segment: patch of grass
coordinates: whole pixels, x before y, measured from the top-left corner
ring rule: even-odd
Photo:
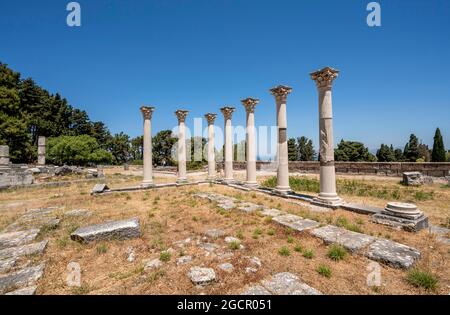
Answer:
[[[284,246],[280,248],[278,252],[281,256],[286,256],[284,257],[290,256],[291,253],[290,252],[289,248],[286,246]]]
[[[345,227],[349,225],[348,220],[344,217],[341,216],[336,219],[336,223],[335,224],[339,227]]]
[[[67,246],[69,238],[66,236],[63,237],[58,239],[57,242],[57,246],[61,248],[63,248]]]
[[[414,269],[410,271],[409,271],[406,278],[407,282],[416,287],[420,287],[432,291],[436,289],[438,282],[437,278],[432,274],[431,273],[426,271],[422,271],[418,269]]]
[[[320,192],[320,184],[319,180],[315,179],[311,179],[307,177],[290,177],[289,180],[290,185],[293,190],[298,191],[304,191],[318,193]],[[262,183],[262,187],[263,186],[271,188],[275,188],[277,184],[277,180],[276,177],[271,177]]]
[[[257,228],[256,230],[255,228],[254,234],[257,235],[262,235],[263,233],[263,231],[261,229]]]
[[[291,236],[290,235],[287,239],[288,244],[289,243],[293,243],[294,242],[294,238]]]
[[[270,217],[265,217],[264,220],[265,225],[266,224],[270,224],[272,222],[272,218]]]
[[[242,242],[237,241],[233,241],[228,244],[230,245],[228,245],[231,250],[236,250],[240,249],[241,243]]]
[[[242,240],[244,239],[244,235],[242,231],[240,230],[236,233],[236,237]]]
[[[167,273],[163,270],[160,270],[153,272],[148,276],[147,281],[150,283],[152,283],[156,281],[161,278],[163,278],[166,274]]]
[[[267,233],[269,236],[273,236],[275,234],[275,230],[273,229],[269,229],[267,232]]]
[[[73,287],[72,290],[71,289],[73,295],[86,295],[93,290],[92,289],[92,288],[87,285],[88,284],[83,284],[79,287]]]
[[[345,248],[340,245],[336,244],[333,244],[329,249],[327,255],[329,258],[335,261],[339,261],[343,259],[344,259],[347,254],[347,252]]]
[[[420,201],[432,200],[433,198],[434,193],[432,192],[425,192],[421,190],[415,192],[414,197],[415,200]]]
[[[316,270],[320,275],[326,277],[326,278],[330,278],[332,274],[331,268],[328,266],[324,265],[320,265]]]
[[[99,244],[96,249],[97,253],[97,254],[102,255],[100,254],[105,254],[107,252],[108,248],[106,244]]]
[[[167,251],[164,251],[160,253],[160,261],[165,262],[166,262],[170,261],[171,257],[171,253]]]
[[[351,225],[347,225],[346,228],[348,230],[359,233],[363,233],[363,229],[359,226],[361,225],[353,224],[349,224]]]
[[[195,216],[193,216],[192,219],[195,223],[196,222],[198,221],[198,218]]]
[[[309,250],[304,250],[303,255],[304,258],[310,259],[314,258],[314,254],[313,250],[311,250],[307,249]]]
[[[299,244],[296,244],[294,247],[294,251],[298,252],[302,252],[303,251],[303,247]]]

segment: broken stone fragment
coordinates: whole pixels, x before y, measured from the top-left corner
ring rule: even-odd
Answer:
[[[418,259],[419,259],[421,255],[419,251],[414,248],[398,243],[388,240],[378,240],[370,245],[366,254],[369,259],[384,263],[391,266],[395,268],[402,268],[407,269],[413,266]]]
[[[9,292],[4,295],[10,295],[25,296],[29,296],[34,295],[36,294],[37,286],[32,286],[28,287],[20,289],[10,292]]]
[[[4,249],[5,248],[18,246],[26,244],[34,240],[37,236],[39,232],[39,229],[30,229],[32,230],[13,232],[0,234],[0,249]]]
[[[205,230],[205,235],[212,238],[217,238],[221,237],[225,235],[225,232],[223,230],[217,229],[210,229],[206,231]]]
[[[216,275],[215,271],[211,268],[193,267],[192,267],[187,274],[191,281],[194,285],[207,285],[215,281],[216,279]]]
[[[116,221],[95,225],[80,228],[71,234],[71,240],[84,243],[96,241],[118,239],[127,239],[136,238],[140,237],[140,226],[138,218],[128,219],[129,220]]]
[[[261,285],[274,294],[279,295],[322,295],[319,291],[311,287],[304,283],[295,275],[287,272],[285,272],[274,275],[271,279],[262,281]]]
[[[230,273],[234,271],[234,266],[230,263],[225,263],[218,265],[218,268],[228,273]]]
[[[155,259],[151,260],[145,260],[144,263],[144,270],[147,271],[157,269],[161,267],[162,267],[163,263],[158,259]]]
[[[42,255],[47,245],[48,241],[42,241],[42,242],[25,245],[20,246],[16,247],[11,247],[6,249],[0,250],[0,260],[2,260],[10,258],[14,258],[31,255]]]
[[[26,268],[19,271],[2,276],[0,276],[0,294],[4,294],[24,287],[32,286],[42,277],[45,266],[45,264],[39,264],[41,265]]]
[[[184,265],[190,263],[192,260],[192,256],[181,256],[183,257],[179,257],[176,262],[177,266]]]

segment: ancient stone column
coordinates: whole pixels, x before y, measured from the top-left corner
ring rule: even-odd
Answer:
[[[143,149],[143,169],[144,167],[143,176],[143,181],[141,186],[146,187],[153,186],[153,175],[152,144],[152,138],[151,121],[153,112],[155,108],[153,107],[142,106],[140,109],[143,115],[144,121]]]
[[[224,125],[224,182],[234,182],[233,173],[233,152],[232,133],[233,135],[232,128],[232,115],[236,108],[230,107],[225,107],[220,109],[224,117],[225,124]]]
[[[288,94],[291,94],[292,88],[285,86],[281,86],[281,85],[270,90],[276,99],[277,119],[278,137],[278,141],[277,158],[278,162],[277,177],[277,183],[276,192],[283,194],[287,194],[291,189],[289,183],[289,162],[288,155],[287,132],[287,118],[286,103]]]
[[[41,136],[38,139],[38,165],[43,166],[46,164],[46,138]]]
[[[5,145],[0,145],[0,167],[3,166],[3,167],[8,166],[9,166],[10,159],[9,158],[9,146]]]
[[[215,149],[215,137],[214,124],[217,117],[217,114],[207,113],[205,117],[208,123],[208,156],[207,154],[208,162],[208,179],[213,181],[216,177],[216,170]]]
[[[258,99],[248,98],[241,101],[246,110],[246,151],[247,167],[247,171],[246,186],[253,187],[258,186],[256,178],[256,135],[254,114],[255,106],[259,103]]]
[[[178,178],[177,183],[187,183],[187,178],[186,159],[187,161],[186,152],[186,139],[185,132],[186,134],[185,120],[189,112],[184,110],[177,110],[175,113],[177,117],[179,122],[178,135]]]
[[[314,199],[314,203],[336,207],[342,204],[342,199],[336,194],[336,181],[334,155],[333,126],[332,105],[332,83],[338,76],[339,71],[329,67],[327,67],[311,74],[311,77],[316,83],[319,95],[319,121],[320,133],[319,137],[320,141],[320,193],[318,197]]]

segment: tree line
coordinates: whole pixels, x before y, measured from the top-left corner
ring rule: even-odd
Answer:
[[[103,122],[91,120],[86,112],[70,105],[68,101],[58,93],[53,94],[41,87],[31,78],[21,79],[21,74],[11,69],[5,64],[0,62],[0,144],[10,146],[10,159],[15,163],[34,163],[37,159],[37,143],[39,135],[47,137],[47,158],[49,163],[58,164],[80,165],[142,163],[143,145],[143,135],[133,138],[122,132],[113,135]],[[383,143],[375,155],[370,153],[367,147],[361,142],[341,140],[335,150],[335,160],[340,161],[369,161],[392,162],[398,161],[425,162],[441,162],[450,160],[449,154],[445,150],[441,133],[438,127],[435,134],[433,147],[430,151],[427,145],[421,143],[413,133],[403,150]],[[173,147],[177,140],[170,130],[164,130],[153,136],[153,160],[156,165],[176,165],[172,152]],[[288,139],[288,155],[290,161],[312,161],[320,159],[311,140],[305,137]],[[206,163],[205,158],[193,155],[204,151],[207,140],[203,138],[192,138],[187,140],[192,156],[188,164],[188,168],[199,168]],[[234,160],[245,160],[245,141],[234,145]],[[217,155],[223,157],[223,148]]]

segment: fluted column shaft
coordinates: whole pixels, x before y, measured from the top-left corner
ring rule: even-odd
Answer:
[[[231,182],[234,180],[233,175],[233,146],[232,137],[233,133],[232,120],[232,115],[236,108],[230,107],[225,107],[220,110],[224,116],[224,175],[224,182]]]
[[[144,119],[144,124],[143,147],[143,167],[144,169],[142,186],[153,186],[153,175],[152,144],[152,135],[151,122],[152,116],[154,109],[153,107],[142,107],[141,109]]]
[[[183,183],[187,181],[186,152],[186,134],[185,136],[186,130],[185,121],[188,111],[178,110],[176,113],[179,122],[178,135],[178,182]]]
[[[242,101],[243,104],[246,110],[246,150],[247,168],[246,185],[252,187],[257,186],[256,169],[256,139],[255,120],[254,111],[256,106],[260,101],[256,99],[249,98]]]
[[[206,120],[207,118],[208,124],[208,145],[207,149],[208,165],[208,179],[212,180],[216,178],[216,169],[215,148],[215,136],[214,123],[217,116],[216,114],[212,114],[210,113],[205,115]]]

